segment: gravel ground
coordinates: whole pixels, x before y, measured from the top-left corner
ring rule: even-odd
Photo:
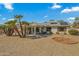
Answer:
[[[36,39],[30,39],[24,38],[14,37],[16,36],[12,37],[8,37],[4,35],[0,35],[0,55],[5,56],[79,56],[79,43],[77,44],[72,44],[70,45],[57,42],[51,38],[56,37],[68,37],[77,41],[79,41],[79,36],[75,36],[65,35],[52,35],[47,37]]]

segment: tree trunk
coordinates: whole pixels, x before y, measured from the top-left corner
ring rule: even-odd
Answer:
[[[14,28],[16,32],[17,32],[20,37],[22,37],[22,36],[18,30],[16,26],[14,27],[16,28]]]
[[[23,36],[23,31],[22,24],[19,18],[19,22],[21,30],[21,36]]]

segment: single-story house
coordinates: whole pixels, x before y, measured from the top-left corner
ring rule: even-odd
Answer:
[[[27,27],[27,33],[30,34],[34,34],[47,33],[52,33],[56,34],[58,32],[66,32],[67,33],[68,28],[69,30],[70,25],[67,23],[62,23],[55,21],[47,21],[49,22],[39,23],[32,23],[28,26]]]

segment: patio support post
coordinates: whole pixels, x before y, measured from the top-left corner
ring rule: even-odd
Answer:
[[[40,34],[42,31],[40,26],[39,29]]]
[[[45,33],[46,31],[46,27],[45,26],[43,30],[44,30]]]
[[[34,27],[34,35],[36,35],[36,27]]]
[[[33,27],[31,27],[31,34],[33,34]]]
[[[26,27],[26,31],[28,35],[29,34],[29,30],[28,29],[29,27]]]

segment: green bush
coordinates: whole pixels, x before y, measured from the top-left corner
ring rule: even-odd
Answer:
[[[79,31],[77,30],[72,29],[68,31],[70,35],[79,35]]]

